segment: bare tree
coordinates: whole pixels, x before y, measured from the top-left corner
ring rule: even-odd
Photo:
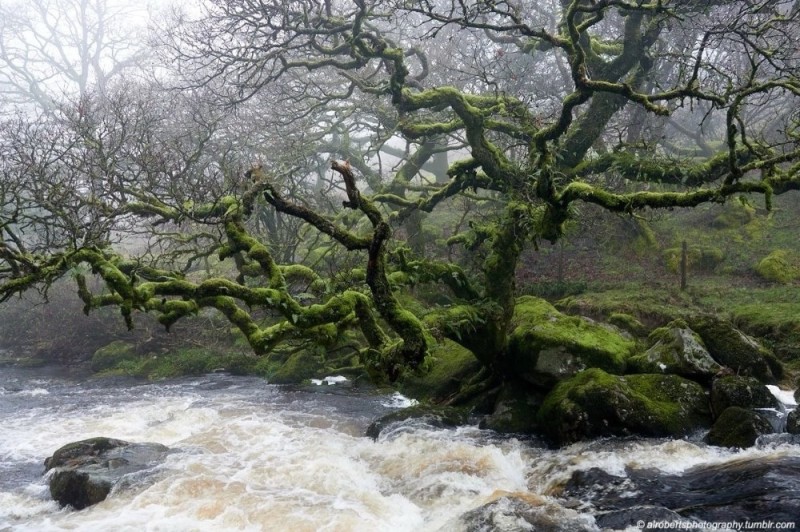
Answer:
[[[733,2],[570,0],[555,2],[356,1],[345,2],[212,0],[200,17],[180,21],[165,43],[181,73],[180,86],[212,99],[198,105],[167,100],[155,113],[137,100],[75,118],[56,136],[57,164],[75,159],[71,200],[80,210],[54,208],[21,178],[30,164],[21,155],[8,165],[9,199],[5,199],[0,297],[46,283],[85,263],[108,287],[107,293],[91,293],[82,274],[76,278],[87,309],[113,305],[130,321],[134,309],[155,313],[166,326],[202,308],[215,308],[239,328],[257,354],[267,354],[279,343],[303,336],[325,345],[349,327],[362,331],[361,363],[374,375],[393,377],[423,364],[436,334],[447,337],[469,349],[492,372],[512,378],[507,362],[516,299],[515,268],[525,246],[540,240],[558,241],[580,202],[628,215],[644,210],[696,206],[743,194],[773,195],[800,188],[797,110],[800,93],[795,49],[798,21],[789,15],[790,1]],[[449,241],[481,257],[473,277],[458,264],[408,250],[392,231],[420,213],[432,213],[459,196],[495,205]],[[282,216],[362,263],[337,281],[299,261],[296,245],[288,265],[276,259],[273,237],[263,239],[254,218]],[[108,237],[124,222],[186,244],[166,261],[156,253],[147,268],[110,247]],[[58,246],[42,254],[32,253],[14,229],[28,221],[19,206],[31,203],[65,228]],[[442,284],[458,303],[418,316],[403,307],[397,293],[414,284]],[[434,154],[449,151],[448,180],[423,181],[419,171]],[[213,256],[231,267],[222,275],[198,278],[189,266],[200,256]],[[395,149],[393,138],[409,146],[401,161],[385,173],[381,156]],[[461,39],[457,54],[435,54],[450,37]],[[677,142],[697,146],[690,157],[675,157]],[[53,167],[45,153],[33,164],[43,176]],[[650,130],[634,130],[646,116],[661,121]],[[627,180],[624,193],[609,186],[609,177]],[[782,122],[783,128],[768,128],[761,111]],[[668,125],[677,131],[670,140],[657,133]],[[251,309],[267,311],[272,319],[260,322]],[[430,75],[431,57],[436,57],[436,75]],[[332,173],[320,171],[321,162],[329,162]],[[308,289],[300,295],[295,285],[302,281]],[[517,67],[531,79],[518,79]],[[58,180],[44,188],[57,191]]]
[[[53,111],[64,98],[79,100],[91,92],[105,94],[112,79],[141,68],[148,53],[144,31],[147,13],[127,2],[112,0],[34,0],[28,1],[4,0],[0,5],[0,103],[7,107],[34,105],[40,110]]]

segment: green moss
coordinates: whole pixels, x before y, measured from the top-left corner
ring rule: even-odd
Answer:
[[[648,329],[635,317],[625,313],[614,312],[609,315],[608,320],[609,323],[638,337],[646,336]]]
[[[726,376],[714,380],[712,387],[711,402],[713,410],[718,416],[731,406],[746,408],[778,408],[778,401],[765,386],[753,377]]]
[[[140,358],[136,350],[136,346],[132,343],[121,340],[117,340],[99,349],[92,355],[91,366],[92,371],[97,372],[113,369],[124,362],[136,362]]]
[[[755,377],[764,382],[775,382],[775,376],[771,370],[767,358],[771,353],[756,341],[736,328],[728,321],[713,315],[693,317],[690,322],[690,327],[700,335],[712,357],[719,363],[732,369],[738,374]]]
[[[714,271],[725,259],[725,254],[721,249],[710,246],[689,246],[687,250],[687,268],[697,271],[708,272]],[[672,272],[678,273],[682,257],[682,249],[678,247],[665,249],[663,253],[666,261],[667,269]]]
[[[752,410],[733,406],[726,409],[715,422],[708,434],[706,440],[709,444],[724,447],[746,448],[754,445],[757,438],[761,435],[773,432],[772,426],[768,420]]]
[[[552,440],[560,444],[601,436],[636,434],[648,436],[672,436],[685,434],[699,427],[707,425],[710,420],[707,396],[698,384],[674,375],[642,375],[614,376],[594,367],[558,384],[545,399],[537,416],[538,424]]]
[[[626,360],[634,347],[634,343],[609,327],[605,327],[580,317],[562,314],[546,301],[528,296],[524,296],[518,299],[512,324],[514,328],[510,336],[507,353],[503,365],[508,374],[527,379],[537,384],[541,382],[536,373],[546,373],[558,378],[588,367],[597,367],[613,373],[621,373],[625,370]],[[548,368],[542,367],[545,357],[556,362],[561,358],[564,363],[564,368],[549,368],[553,365],[548,361]]]
[[[775,250],[757,264],[755,270],[763,279],[773,282],[785,284],[789,283],[800,278],[800,262],[797,257],[785,250]]]
[[[321,377],[320,373],[324,371],[323,362],[320,357],[309,350],[303,350],[293,354],[275,371],[268,377],[270,383],[279,384],[299,383],[305,380],[317,377]]]
[[[422,401],[435,401],[440,400],[456,393],[461,389],[463,383],[480,370],[481,365],[471,352],[452,341],[445,339],[433,345],[431,355],[426,363],[427,367],[427,372],[407,373],[399,384],[402,393]]]
[[[629,361],[629,367],[638,373],[672,373],[696,379],[709,379],[723,369],[709,354],[700,336],[690,329],[683,320],[677,320],[666,326],[655,330],[648,336],[648,343],[649,347],[646,352],[632,357]]]

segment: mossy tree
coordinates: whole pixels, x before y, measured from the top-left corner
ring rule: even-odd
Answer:
[[[71,194],[84,211],[74,212],[27,192],[24,157],[7,166],[0,225],[0,299],[48,283],[72,270],[87,310],[108,305],[119,306],[129,325],[134,309],[158,314],[165,327],[207,306],[218,310],[243,333],[256,353],[268,353],[283,341],[302,336],[324,344],[344,328],[358,328],[364,339],[361,360],[375,375],[396,378],[403,368],[421,366],[436,335],[443,335],[469,349],[491,370],[506,350],[516,301],[515,270],[523,248],[540,240],[557,241],[581,201],[633,217],[645,209],[688,208],[745,194],[761,194],[769,208],[772,195],[800,189],[800,133],[797,113],[800,90],[793,40],[799,25],[792,2],[692,2],[686,1],[562,0],[550,11],[537,3],[388,1],[310,2],[218,0],[209,4],[203,16],[172,29],[167,42],[188,84],[232,105],[246,106],[291,91],[292,126],[313,129],[316,145],[337,141],[332,166],[342,203],[329,209],[286,186],[284,166],[271,163],[269,153],[246,173],[227,167],[217,173],[236,183],[191,201],[173,192],[194,175],[207,176],[212,165],[198,168],[199,156],[217,148],[211,135],[182,139],[199,147],[176,152],[179,170],[132,150],[133,165],[90,144],[93,165],[80,167]],[[460,265],[424,255],[426,246],[407,247],[393,237],[393,228],[442,209],[453,197],[465,195],[496,202],[497,212],[449,240],[482,257],[473,276]],[[276,260],[273,244],[248,226],[258,208],[296,220],[332,244],[356,254],[362,264],[349,286],[339,285],[287,254]],[[183,247],[194,250],[148,266],[125,258],[109,244],[108,235],[135,219],[137,228],[183,227],[190,222],[205,229]],[[383,141],[400,138],[411,148],[387,181],[345,132],[370,130]],[[33,251],[18,229],[30,220],[27,205],[49,208],[54,221],[75,220],[61,227],[69,239]],[[458,304],[441,307],[421,318],[405,308],[398,296],[408,284],[445,284]],[[212,254],[235,265],[234,276],[196,279],[177,263]],[[447,178],[415,181],[427,160],[450,149]],[[437,61],[441,69],[431,76],[428,53],[455,36],[465,48]],[[337,117],[334,128],[323,130],[299,119],[320,111]],[[80,266],[86,264],[109,288],[104,294],[90,293]],[[539,84],[519,79],[508,57],[515,57],[543,85],[558,81],[539,95]],[[292,279],[303,279],[315,297],[311,304],[291,289]],[[276,318],[265,325],[253,317],[252,308],[268,308]],[[606,175],[624,179],[626,190],[609,187]],[[663,125],[649,131],[639,123],[645,116]],[[87,193],[85,183],[95,184],[108,194]],[[678,134],[664,138],[665,124],[672,124]],[[148,187],[137,183],[133,169],[148,179]],[[88,218],[97,232],[85,231]]]

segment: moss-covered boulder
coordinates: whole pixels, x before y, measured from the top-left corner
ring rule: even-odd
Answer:
[[[760,261],[755,268],[756,272],[764,279],[773,282],[787,284],[800,278],[800,261],[797,256],[785,250],[775,250]]]
[[[773,369],[778,372],[782,372],[780,364],[769,351],[754,339],[733,326],[730,322],[715,316],[698,316],[690,319],[690,327],[699,334],[712,357],[721,365],[731,368],[736,374],[755,377],[763,382],[772,383],[781,375],[774,375]]]
[[[91,371],[98,372],[111,369],[118,367],[121,363],[137,361],[140,358],[137,352],[135,344],[122,340],[118,340],[110,343],[100,349],[96,350],[91,359]]]
[[[582,372],[570,379],[560,382],[546,397],[537,416],[537,421],[542,431],[556,444],[566,444],[585,439],[616,435],[673,436],[682,435],[710,424],[710,411],[706,393],[699,384],[676,375],[641,374],[621,376],[611,375],[595,367]]]
[[[648,333],[649,329],[644,325],[635,317],[629,314],[617,312],[612,312],[608,318],[608,323],[622,330],[627,332],[636,337],[646,337]]]
[[[750,409],[755,408],[779,408],[778,401],[768,388],[757,379],[753,377],[733,376],[727,376],[713,380],[711,395],[712,411],[718,415],[733,406]]]
[[[431,351],[431,355],[427,361],[427,371],[419,373],[415,372],[407,372],[399,384],[401,392],[406,395],[421,400],[429,399],[435,401],[443,399],[457,393],[465,382],[480,371],[482,365],[471,352],[454,342],[445,339],[436,344]]]
[[[507,352],[499,364],[507,374],[537,385],[551,385],[558,381],[571,376],[587,368],[600,368],[610,373],[622,374],[626,367],[626,360],[634,347],[634,342],[624,336],[614,327],[601,325],[586,318],[562,314],[546,301],[530,296],[518,298]]]
[[[726,447],[744,448],[751,447],[759,436],[772,433],[773,429],[770,421],[758,413],[752,410],[735,406],[732,406],[724,410],[715,422],[706,438],[707,443],[717,446]]]
[[[710,378],[724,368],[714,360],[706,349],[701,337],[683,324],[674,322],[668,326],[657,329],[651,333],[648,339],[650,346],[646,352],[630,358],[628,362],[630,371],[642,373],[670,373],[695,378]]]
[[[480,427],[504,433],[520,433],[527,434],[534,433],[538,428],[536,421],[536,415],[541,404],[541,397],[534,394],[527,383],[516,381],[511,381],[504,384],[496,399],[493,411],[481,420]]]
[[[725,254],[721,249],[710,246],[688,246],[687,251],[687,267],[693,271],[706,272],[712,272],[725,260]],[[674,247],[663,250],[666,263],[667,269],[673,272],[678,273],[682,258],[682,247]]]

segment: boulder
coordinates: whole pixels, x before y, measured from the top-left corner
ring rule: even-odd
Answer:
[[[516,433],[529,434],[535,432],[538,427],[536,423],[536,414],[541,403],[541,397],[531,393],[530,384],[514,381],[509,381],[504,383],[495,402],[493,411],[481,421],[480,428],[493,430],[504,433]]]
[[[706,438],[706,442],[712,445],[726,447],[745,448],[753,446],[759,436],[774,432],[772,425],[768,419],[755,411],[735,406],[732,406],[724,410],[714,423]]]
[[[627,467],[621,475],[613,475],[597,468],[575,471],[560,491],[553,494],[594,511],[597,524],[604,529],[617,529],[631,518],[648,522],[657,520],[676,521],[671,530],[692,530],[678,523],[681,518],[668,512],[676,512],[695,523],[754,522],[770,520],[774,522],[794,522],[800,514],[800,499],[797,495],[797,480],[800,476],[800,457],[776,453],[763,456],[734,455],[719,463],[700,465],[675,474],[666,473],[648,468]],[[703,530],[710,530],[708,526],[699,526]]]
[[[710,378],[724,368],[714,360],[706,349],[700,336],[683,324],[673,322],[666,327],[660,328],[652,332],[648,338],[650,347],[646,352],[629,359],[629,368],[641,373],[667,373],[676,374],[692,378]]]
[[[102,501],[107,497],[112,488],[120,484],[124,478],[150,470],[164,459],[168,451],[168,447],[155,443],[133,443],[105,437],[97,437],[68,444],[60,448],[50,457],[45,460],[45,472],[53,470],[49,483],[51,496],[63,506],[70,506],[79,510]]]
[[[570,379],[561,382],[547,395],[537,416],[537,422],[546,435],[554,442],[561,445],[591,438],[616,435],[679,436],[710,424],[710,411],[706,393],[699,384],[676,375],[643,374],[620,376],[611,375],[597,368],[593,368],[582,372]]]
[[[700,316],[691,320],[690,327],[699,334],[710,354],[718,363],[731,369],[738,375],[752,376],[763,382],[772,383],[781,376],[773,374],[782,372],[780,364],[769,351],[752,338],[736,328],[729,322],[714,316]]]
[[[800,435],[800,410],[796,409],[787,414],[786,428],[786,432],[793,435]]]
[[[759,262],[755,268],[756,272],[764,279],[776,283],[787,284],[800,278],[800,261],[796,255],[786,250],[779,249],[773,251]]]
[[[506,374],[525,380],[535,385],[548,387],[563,379],[570,377],[587,368],[600,368],[609,373],[622,374],[626,367],[626,360],[634,346],[634,342],[609,325],[602,325],[586,318],[562,314],[546,301],[534,297],[527,296],[517,299],[507,353],[500,362]]]
[[[757,408],[780,408],[779,401],[759,380],[753,377],[725,376],[714,380],[712,384],[711,399],[712,409],[715,414],[719,415],[728,408],[734,406],[748,409]]]
[[[422,405],[416,405],[396,411],[378,418],[368,426],[365,435],[375,440],[382,436],[402,426],[414,424],[438,428],[447,427],[454,427],[466,424],[468,420],[468,414],[462,409],[453,407]]]

